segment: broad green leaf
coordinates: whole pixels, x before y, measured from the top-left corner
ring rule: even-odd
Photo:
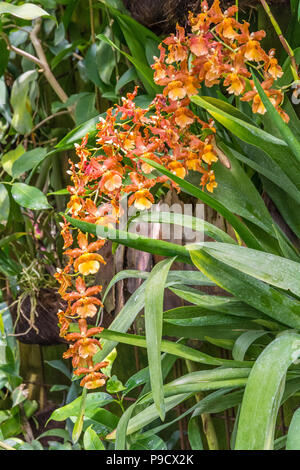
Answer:
[[[162,327],[163,309],[164,291],[168,273],[175,258],[171,258],[162,261],[154,267],[146,283],[145,296],[145,330],[147,345],[147,350],[151,388],[153,393],[154,401],[159,412],[161,419],[164,420],[165,416],[163,387],[163,381],[161,367],[161,349]]]
[[[8,152],[2,156],[1,163],[4,170],[11,176],[12,176],[12,168],[15,163],[25,152],[25,150],[22,144],[19,144],[16,148]]]
[[[300,354],[300,335],[293,332],[285,332],[277,337],[261,354],[255,363],[251,371],[246,387],[241,408],[237,432],[235,450],[272,450],[274,446],[274,435],[277,415],[283,391],[283,387],[287,370],[290,365],[297,360]]]
[[[125,390],[125,388],[120,380],[115,375],[111,377],[110,378],[106,383],[106,389],[108,393],[112,394]]]
[[[47,153],[47,149],[40,147],[34,149],[27,152],[23,153],[12,163],[11,172],[13,178],[18,178],[24,173],[30,170],[41,162],[45,157]]]
[[[130,67],[119,79],[117,83],[115,88],[115,92],[118,94],[122,87],[123,87],[128,83],[137,79],[137,75],[136,71],[134,67]]]
[[[196,271],[175,271],[169,271],[167,279],[167,286],[185,283],[187,285],[215,285],[201,273]],[[102,299],[103,303],[104,302],[111,288],[118,282],[124,279],[131,278],[148,279],[150,273],[145,271],[133,270],[123,270],[115,275],[108,285]]]
[[[222,412],[227,409],[235,406],[241,402],[243,394],[243,390],[239,391],[233,391],[226,389],[221,389],[211,393],[176,418],[164,424],[151,429],[142,434],[142,436],[149,436],[153,434],[158,433],[182,419],[192,413],[193,413],[191,419],[197,419],[200,414],[205,413],[218,413]]]
[[[23,183],[15,183],[12,185],[12,189],[11,193],[14,200],[21,206],[30,209],[37,210],[48,209],[52,207],[48,204],[46,196],[38,189],[32,186],[27,185]]]
[[[192,259],[196,266],[208,277],[221,287],[234,295],[237,299],[241,300],[264,313],[275,320],[292,328],[300,329],[300,303],[276,290],[268,285],[231,267],[212,257],[203,250],[190,250]]]
[[[286,450],[300,450],[300,408],[298,408],[293,415],[292,420],[289,427],[286,444]]]
[[[114,50],[110,46],[110,45],[102,41],[101,41],[97,48],[96,57],[96,64],[98,68],[98,72],[101,80],[107,85],[109,85],[111,80],[111,76],[114,69],[116,65],[115,56]],[[111,40],[113,37],[110,27],[106,27],[103,34]]]
[[[19,18],[26,20],[33,20],[40,17],[47,16],[52,16],[37,5],[27,2],[22,5],[14,5],[10,3],[6,2],[0,2],[0,14],[10,14]]]
[[[98,47],[96,43],[93,43],[89,48],[84,59],[85,70],[88,77],[102,92],[104,92],[108,91],[108,87],[101,79],[99,75],[98,67],[96,67],[96,58]]]
[[[46,431],[37,437],[37,439],[40,439],[44,437],[52,436],[56,436],[64,439],[64,441],[68,441],[70,438],[69,432],[64,429],[59,428],[55,428],[47,431]]]
[[[63,421],[71,417],[77,417],[79,413],[80,409],[81,401],[81,397],[78,397],[73,401],[64,406],[54,410],[49,419],[57,421]],[[86,412],[100,408],[113,401],[113,398],[109,395],[105,393],[101,392],[95,392],[93,393],[89,393],[86,398],[85,409]]]
[[[70,379],[72,378],[72,374],[68,367],[67,367],[66,363],[61,360],[53,360],[47,361],[46,359],[45,363],[46,363],[51,367],[56,369],[63,373],[68,379]]]
[[[95,107],[95,93],[80,93],[81,96],[79,98],[76,104],[75,113],[75,117],[76,125],[79,125],[84,123],[88,120],[99,115]]]
[[[98,437],[96,432],[92,429],[92,425],[91,427],[90,425],[84,433],[83,440],[84,449],[87,450],[105,450],[105,448],[99,437]]]
[[[87,134],[91,136],[96,134],[95,124],[98,123],[100,117],[103,117],[103,114],[98,116],[94,117],[83,123],[78,126],[67,134],[55,147],[57,150],[70,148]]]
[[[216,312],[239,317],[249,317],[250,319],[267,318],[262,313],[238,299],[222,296],[206,295],[201,291],[185,286],[180,286],[176,287],[170,287],[170,290],[183,299],[198,306],[198,312],[200,307],[203,314],[209,314],[209,311]],[[189,314],[193,317],[197,316],[197,312],[195,315],[191,314],[190,309],[196,307],[182,307],[176,309],[175,318],[182,318],[181,310],[186,309]],[[165,318],[170,317],[170,315],[166,315]]]
[[[20,134],[24,134],[29,133],[33,125],[28,94],[29,94],[29,87],[32,82],[37,79],[39,73],[35,70],[29,70],[18,77],[15,81],[12,88],[11,97],[11,104],[14,111],[12,121],[12,125]]]
[[[6,224],[9,216],[10,208],[10,203],[8,191],[3,183],[0,183],[0,223],[2,224]]]

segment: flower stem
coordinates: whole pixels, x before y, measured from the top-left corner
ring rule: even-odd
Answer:
[[[291,61],[291,68],[294,80],[298,80],[298,69],[295,58],[293,49],[292,49],[283,35],[282,31],[279,25],[271,11],[269,6],[266,0],[260,0],[261,3],[273,26],[281,42]]]

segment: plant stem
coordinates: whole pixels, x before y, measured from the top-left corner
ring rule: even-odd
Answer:
[[[202,413],[201,418],[203,426],[203,430],[206,437],[209,450],[219,450],[219,447],[217,435],[214,426],[212,419],[209,413]],[[192,361],[186,360],[187,369],[189,373],[196,371],[197,369]],[[196,401],[199,402],[206,396],[202,393],[196,393],[195,396]]]
[[[261,3],[273,26],[281,42],[291,61],[291,69],[295,80],[298,80],[298,69],[295,58],[293,49],[292,49],[283,35],[282,31],[278,23],[272,13],[268,4],[266,0],[260,0]]]
[[[38,37],[39,32],[41,27],[41,19],[37,19],[34,27],[30,33],[30,38],[39,60],[41,63],[45,77],[59,98],[64,104],[68,100],[68,96],[62,88],[56,79],[51,70],[49,65],[43,48],[41,42]],[[72,107],[69,107],[68,109],[73,120],[75,121]]]

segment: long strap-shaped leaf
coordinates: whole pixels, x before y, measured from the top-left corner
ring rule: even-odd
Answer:
[[[161,345],[161,351],[186,359],[196,362],[206,364],[218,366],[247,367],[252,366],[253,362],[249,361],[238,361],[213,357],[200,351],[179,343],[175,343],[167,340],[162,340]],[[146,339],[144,336],[122,333],[110,330],[111,329],[105,329],[101,334],[101,338],[122,343],[145,348],[147,347]],[[102,356],[96,356],[97,361],[102,360]]]
[[[300,408],[298,408],[295,412],[292,418],[288,432],[286,446],[286,450],[300,450]]]
[[[147,281],[145,292],[145,327],[150,378],[151,387],[153,394],[153,399],[160,416],[163,422],[165,416],[164,398],[163,387],[163,380],[161,366],[161,345],[162,335],[163,313],[163,305],[165,285],[170,268],[175,258],[164,260],[157,264],[153,269]]]
[[[236,117],[233,113],[229,114],[216,106],[216,101],[215,99],[212,105],[212,100],[206,97],[194,96],[190,98],[192,102],[205,109],[220,123],[231,132],[243,141],[261,149],[268,154],[271,158],[275,160],[281,168],[283,172],[287,174],[293,182],[299,186],[299,163],[293,155],[285,141],[278,138],[272,135],[256,126],[250,124]]]
[[[274,435],[276,420],[282,393],[282,385],[285,381],[285,377],[288,367],[300,356],[300,335],[293,332],[284,332],[271,343],[267,347],[261,354],[253,367],[248,379],[242,404],[238,426],[235,449],[238,450],[272,450],[274,445]]]
[[[300,303],[266,284],[227,265],[211,256],[203,249],[190,251],[192,259],[197,267],[208,277],[221,287],[234,295],[238,299],[243,301],[274,319],[292,328],[300,329]]]
[[[192,264],[189,254],[185,247],[180,245],[160,240],[156,240],[138,235],[136,234],[102,226],[85,222],[72,218],[67,215],[65,215],[66,220],[79,229],[84,232],[93,234],[99,237],[106,238],[114,242],[142,251],[168,257],[172,257],[177,256],[177,260],[190,264]]]
[[[132,221],[135,223],[144,221],[146,222],[159,223],[179,225],[192,230],[200,232],[212,238],[217,241],[227,243],[234,244],[237,242],[224,231],[202,219],[198,218],[188,215],[183,215],[179,213],[167,212],[159,212],[143,211],[137,218]]]
[[[264,91],[257,77],[253,73],[253,79],[259,95],[273,122],[276,126],[280,132],[282,137],[293,153],[300,163],[300,144],[297,137],[293,133],[292,131],[284,121],[271,102]]]
[[[215,242],[206,242],[201,244],[205,251],[212,256],[222,262],[244,273],[252,276],[265,282],[293,293],[300,297],[300,263],[279,256],[264,252],[251,249],[244,247]],[[193,245],[189,245],[187,249],[193,249]],[[194,245],[195,249],[198,246]]]

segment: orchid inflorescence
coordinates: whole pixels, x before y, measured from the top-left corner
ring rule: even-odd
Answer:
[[[191,33],[186,34],[184,28],[177,26],[176,31],[159,45],[160,55],[153,64],[155,83],[163,87],[162,93],[156,95],[149,107],[141,108],[134,103],[138,87],[118,104],[107,110],[105,119],[100,118],[97,128],[96,142],[94,146],[88,145],[89,135],[85,136],[80,144],[75,145],[79,163],[70,162],[70,173],[72,185],[68,187],[71,197],[67,206],[69,214],[74,218],[98,225],[109,226],[118,222],[121,212],[119,203],[124,193],[129,195],[128,204],[139,210],[149,209],[154,202],[154,197],[150,190],[157,184],[169,184],[179,190],[178,185],[165,176],[158,175],[150,162],[161,164],[177,177],[184,178],[190,170],[201,173],[201,187],[212,193],[217,184],[212,166],[218,159],[219,150],[215,138],[216,131],[212,119],[205,123],[191,110],[190,97],[197,94],[203,82],[208,88],[221,83],[229,94],[240,96],[242,101],[252,101],[252,112],[264,114],[266,110],[251,79],[250,69],[254,68],[263,78],[262,87],[285,121],[289,118],[280,107],[284,96],[281,90],[272,88],[274,80],[282,76],[282,70],[275,57],[273,48],[268,54],[259,45],[265,34],[264,30],[250,34],[248,22],[239,23],[235,17],[238,8],[234,5],[224,12],[220,9],[219,0],[215,0],[211,8],[203,0],[201,13],[195,16],[190,12],[189,19]],[[101,335],[102,327],[88,327],[87,319],[95,317],[99,307],[103,307],[98,297],[102,286],[87,287],[86,280],[97,273],[105,261],[98,251],[106,243],[104,239],[93,240],[94,236],[78,230],[75,248],[69,249],[74,243],[73,232],[78,229],[71,228],[69,222],[64,220],[61,233],[64,239],[64,247],[68,262],[63,270],[58,270],[55,276],[60,284],[59,292],[67,304],[66,310],[58,312],[60,335],[73,343],[65,354],[65,358],[71,357],[75,375],[82,376],[81,385],[87,388],[96,388],[105,384],[106,377],[100,370],[107,366],[108,362],[94,363],[94,357],[101,347],[99,340],[93,337]],[[79,332],[69,333],[70,323],[78,320]]]

